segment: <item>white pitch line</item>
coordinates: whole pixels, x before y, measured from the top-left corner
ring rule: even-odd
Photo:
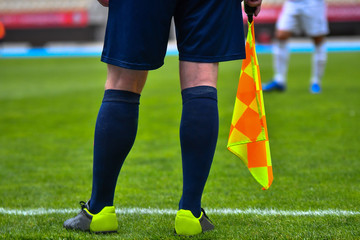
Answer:
[[[208,214],[219,215],[247,215],[270,216],[351,216],[360,215],[360,211],[342,210],[337,209],[319,210],[287,210],[265,209],[252,208],[246,209],[235,209],[226,208],[222,209],[209,209],[206,211]],[[27,209],[25,210],[0,208],[0,214],[7,215],[34,216],[40,215],[57,214],[64,214],[77,213],[81,210],[77,209],[47,209],[43,208],[35,209]],[[116,213],[123,215],[139,214],[142,215],[175,215],[178,210],[170,209],[142,208],[121,208],[116,210]]]

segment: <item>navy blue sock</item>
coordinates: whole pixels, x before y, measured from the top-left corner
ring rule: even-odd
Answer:
[[[140,95],[132,92],[117,90],[106,90],[104,96],[103,101],[98,114],[95,130],[94,150],[93,169],[93,180],[92,193],[90,203],[90,212],[95,214],[101,211],[103,207],[113,205],[114,194],[119,173],[125,159],[133,145],[137,130],[139,103]]]
[[[216,88],[208,86],[199,86],[182,90],[183,108],[180,129],[180,139],[182,156],[183,174],[183,193],[179,204],[179,208],[189,210],[193,213],[195,217],[199,217],[201,213],[201,199],[204,187],[208,177],[212,162],[216,146],[218,135],[219,122],[218,117],[217,96],[217,92]]]

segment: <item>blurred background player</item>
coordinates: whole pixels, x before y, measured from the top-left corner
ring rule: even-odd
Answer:
[[[274,78],[263,86],[263,91],[283,91],[286,89],[288,62],[289,64],[289,56],[288,39],[294,34],[303,32],[312,39],[315,46],[312,59],[312,73],[310,81],[310,92],[315,94],[321,92],[321,81],[324,71],[327,59],[327,51],[324,43],[325,37],[329,32],[328,23],[326,13],[326,4],[324,0],[287,0],[284,4],[281,12],[276,24],[276,30],[273,50]]]
[[[180,139],[183,175],[183,191],[175,221],[175,230],[178,235],[193,235],[214,229],[213,225],[201,207],[201,198],[210,170],[217,142],[219,122],[218,117],[217,92],[218,62],[245,58],[245,48],[241,0],[185,0],[181,1],[171,0],[154,1],[112,0],[98,0],[104,6],[109,6],[109,13],[101,61],[107,63],[108,71],[103,101],[99,111],[95,129],[92,194],[89,201],[81,203],[82,210],[77,216],[64,222],[64,228],[95,232],[116,232],[118,224],[113,204],[114,194],[118,176],[125,159],[132,147],[136,137],[138,120],[140,95],[145,84],[149,70],[157,69],[163,65],[168,42],[171,20],[174,16],[179,54],[180,82],[183,104],[180,128]],[[255,15],[260,12],[261,0],[244,0],[250,6],[256,8]]]

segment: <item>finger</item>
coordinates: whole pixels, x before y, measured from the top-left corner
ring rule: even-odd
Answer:
[[[98,0],[98,1],[102,6],[107,7],[109,6],[109,0]]]
[[[259,14],[261,10],[261,6],[257,6],[259,7],[256,7],[256,9],[254,13],[255,16],[259,16],[257,15]]]
[[[246,4],[251,7],[257,7],[261,5],[262,1],[263,0],[250,0],[246,1]]]

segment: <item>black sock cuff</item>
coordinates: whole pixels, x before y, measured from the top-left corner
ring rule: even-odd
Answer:
[[[197,86],[195,87],[187,88],[181,91],[182,95],[183,103],[184,103],[195,98],[208,98],[217,101],[217,89],[213,87],[209,86]]]
[[[140,94],[128,91],[111,89],[107,89],[109,90],[105,90],[104,96],[103,98],[103,102],[123,102],[135,104],[139,104],[140,102]]]

